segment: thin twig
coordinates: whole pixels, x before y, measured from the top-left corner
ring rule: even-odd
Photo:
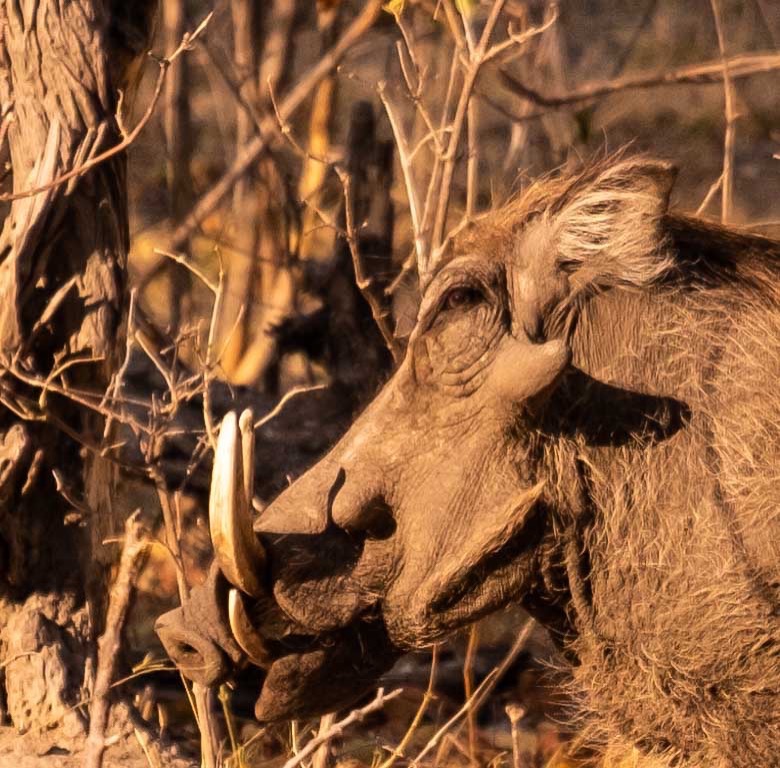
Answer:
[[[213,370],[216,360],[215,351],[217,327],[222,313],[222,308],[225,286],[225,278],[224,267],[220,255],[219,260],[219,271],[218,286],[212,309],[207,342],[206,358],[203,375],[203,415],[205,428],[212,450],[216,449],[216,439],[212,416],[211,401],[211,380],[213,376]]]
[[[172,253],[168,251],[159,248],[155,248],[154,253],[165,257],[174,261],[187,269],[205,285],[212,294],[216,295],[219,287],[211,281],[199,268],[192,263],[192,260],[181,254]]]
[[[478,188],[479,157],[478,152],[478,118],[477,103],[476,99],[470,99],[467,112],[467,145],[468,149],[466,179],[467,177],[466,200],[466,218],[469,220],[473,219],[476,212]]]
[[[402,689],[397,689],[388,694],[384,694],[384,689],[379,688],[376,696],[370,703],[359,709],[354,710],[341,720],[336,722],[325,732],[319,734],[313,738],[295,755],[284,763],[283,768],[295,768],[299,765],[323,745],[343,735],[346,728],[357,722],[361,722],[366,716],[382,709],[387,702],[401,695]]]
[[[431,664],[428,685],[421,702],[409,727],[399,743],[393,750],[391,754],[385,761],[380,764],[378,768],[392,768],[397,759],[404,756],[405,751],[417,730],[431,702],[436,698],[435,689],[438,665],[438,660],[439,646],[435,645],[432,650]]]
[[[720,55],[723,71],[725,125],[723,160],[723,169],[721,179],[721,220],[724,224],[730,220],[732,211],[735,140],[737,115],[735,106],[736,96],[725,48],[725,39],[720,10],[717,0],[710,0],[717,36]]]
[[[476,50],[471,54],[469,62],[464,74],[464,81],[452,125],[452,131],[449,138],[443,164],[442,177],[439,185],[438,198],[431,242],[432,251],[435,252],[443,239],[459,143],[469,104],[477,77],[484,61],[492,34],[506,0],[495,0],[486,22]]]
[[[386,90],[386,83],[383,81],[378,84],[377,92],[386,112],[392,130],[403,177],[410,213],[415,247],[418,259],[424,258],[424,243],[421,228],[421,218],[417,187],[415,182],[411,156],[402,129],[400,121],[389,100]],[[435,133],[429,133],[428,136],[435,136]]]
[[[470,629],[464,662],[463,672],[464,692],[467,700],[473,695],[474,677],[474,664],[478,648],[479,640],[479,624],[474,624]],[[472,710],[467,715],[469,758],[473,764],[477,764],[476,750],[477,742],[477,730],[476,713]]]
[[[503,70],[499,70],[502,79],[507,87],[540,107],[553,108],[565,107],[627,90],[660,87],[683,84],[707,84],[721,82],[724,78],[724,60],[687,66],[661,73],[644,73],[627,76],[605,82],[592,82],[560,96],[550,96],[537,91],[521,81],[515,76]],[[729,57],[725,61],[732,80],[774,71],[780,69],[780,53],[765,54],[745,54]],[[544,115],[547,111],[538,111],[524,115],[515,114],[496,102],[492,95],[476,90],[477,95],[495,108],[518,120],[530,120]]]
[[[311,763],[311,768],[327,768],[330,754],[328,742],[324,742],[314,753]],[[321,717],[317,736],[325,735],[333,726],[336,721],[336,712],[326,714]]]
[[[369,305],[374,320],[387,346],[396,362],[400,361],[401,353],[401,348],[394,336],[388,318],[389,312],[383,309],[378,298],[371,290],[371,282],[365,274],[358,247],[358,238],[354,220],[353,203],[351,188],[352,181],[350,176],[343,168],[335,167],[343,188],[346,237],[352,260],[357,286]]]
[[[507,716],[510,720],[512,744],[513,762],[513,768],[524,768],[524,763],[522,751],[522,743],[521,743],[519,723],[526,713],[524,708],[515,704],[511,704],[506,707]]]
[[[324,384],[316,384],[318,385],[303,386],[295,387],[286,392],[279,400],[272,410],[257,420],[254,424],[254,429],[257,430],[278,416],[290,400],[302,394],[322,390],[328,386]]]
[[[514,644],[499,666],[493,669],[480,684],[469,699],[464,704],[448,721],[437,730],[426,745],[410,764],[410,768],[419,766],[424,757],[432,751],[449,731],[470,712],[477,712],[524,648],[527,641],[535,624],[534,619],[529,619],[524,626]]]
[[[721,188],[723,177],[722,172],[715,181],[711,185],[701,203],[696,211],[696,215],[698,216],[704,213],[712,200]]]

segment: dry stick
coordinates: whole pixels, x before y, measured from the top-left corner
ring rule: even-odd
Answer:
[[[253,31],[256,25],[256,4],[251,0],[231,0],[230,7],[233,24],[233,62],[238,79],[239,92],[248,104],[255,105],[257,102],[256,83],[255,74],[257,66]],[[255,126],[253,117],[246,114],[239,101],[236,117],[236,126],[235,147],[238,154],[254,133]],[[237,183],[234,189],[234,206],[238,207],[245,198],[248,188],[247,180],[242,178]]]
[[[203,410],[204,424],[211,449],[216,451],[216,437],[212,418],[211,399],[211,389],[210,385],[216,360],[215,353],[217,327],[221,314],[225,285],[225,275],[221,255],[219,261],[219,269],[218,286],[213,303],[207,342],[206,357],[203,375]]]
[[[472,220],[476,212],[477,203],[479,162],[478,147],[478,116],[476,100],[470,98],[467,113],[467,144],[468,148],[467,169],[466,212],[466,220]]]
[[[440,728],[436,732],[414,760],[408,765],[412,768],[419,765],[423,758],[437,746],[445,735],[465,716],[472,711],[476,713],[517,658],[523,649],[535,624],[534,620],[529,618],[520,633],[516,641],[499,666],[493,669],[480,684],[473,694],[455,714]]]
[[[429,273],[429,264],[431,256],[431,244],[430,229],[436,198],[436,193],[440,188],[442,170],[444,162],[445,150],[437,150],[434,157],[434,163],[426,192],[420,229],[424,240],[424,259],[418,262],[418,272],[422,275]],[[455,86],[460,68],[458,55],[453,55],[450,70],[444,103],[440,120],[439,131],[440,140],[444,137],[445,131],[450,122],[450,113],[456,94]],[[459,46],[457,34],[457,26],[453,26],[453,32],[458,50]],[[396,279],[400,282],[404,275],[403,271]]]
[[[724,139],[723,168],[721,179],[721,222],[726,223],[731,217],[733,194],[733,174],[736,126],[735,93],[725,49],[725,39],[720,11],[717,0],[710,0],[717,36],[720,55],[723,71],[725,121],[726,123]]]
[[[174,223],[191,207],[192,189],[190,169],[192,157],[192,123],[189,105],[189,62],[184,58],[179,67],[171,71],[165,84],[162,114],[165,143],[165,172],[168,191],[169,215]],[[167,0],[163,5],[163,23],[167,48],[175,46],[185,33],[186,17],[186,0]],[[170,304],[168,314],[169,325],[176,333],[180,330],[182,314],[185,310],[186,298],[191,289],[191,278],[186,272],[178,286],[171,277],[168,287],[168,297]]]
[[[172,253],[155,247],[154,253],[174,261],[188,270],[200,280],[208,289],[212,294],[216,296],[218,289],[218,285],[212,282],[198,267],[193,264],[191,260],[180,254]]]
[[[406,749],[411,741],[421,722],[430,704],[436,696],[435,691],[435,687],[438,664],[439,645],[435,645],[432,650],[431,666],[428,685],[418,709],[409,727],[401,740],[392,753],[378,768],[391,768],[399,757],[403,757]]]
[[[351,185],[352,181],[349,174],[343,169],[337,166],[336,170],[343,188],[346,237],[354,268],[356,284],[369,305],[374,320],[395,362],[399,362],[402,355],[402,350],[398,340],[394,338],[393,330],[388,320],[388,312],[384,310],[378,298],[371,290],[371,281],[365,274],[358,247],[358,239],[354,221]]]
[[[177,251],[208,216],[215,210],[237,182],[257,160],[265,149],[270,136],[279,134],[275,116],[269,116],[262,122],[263,132],[252,139],[235,159],[231,166],[214,186],[201,197],[172,235],[168,250]],[[279,106],[280,117],[286,122],[308,97],[320,81],[336,67],[349,49],[372,27],[382,10],[382,0],[369,0],[362,11],[353,21],[332,49],[321,58],[295,86]]]
[[[479,639],[479,635],[478,624],[474,624],[470,629],[463,671],[464,692],[467,700],[473,695],[474,677],[473,673],[474,663],[478,647]],[[477,742],[476,725],[476,712],[470,711],[467,715],[467,719],[469,754],[469,759],[473,764],[477,764],[476,753]]]
[[[523,762],[521,748],[522,746],[520,737],[519,722],[525,715],[525,710],[523,707],[513,704],[506,706],[506,713],[510,720],[513,757],[513,768],[523,768]]]
[[[398,158],[402,173],[409,207],[413,233],[415,250],[418,260],[424,259],[424,247],[421,228],[420,206],[414,176],[412,163],[407,143],[403,133],[400,121],[389,100],[386,91],[386,81],[381,81],[378,86],[377,91],[386,113],[392,130],[397,151]]]
[[[311,762],[311,768],[327,768],[329,756],[329,746],[326,741],[316,750]],[[323,736],[331,729],[336,721],[336,717],[337,713],[333,712],[322,716],[320,722],[317,736]]]
[[[86,747],[84,763],[85,768],[100,768],[106,746],[106,732],[110,707],[109,694],[119,651],[121,646],[122,632],[129,608],[131,595],[141,564],[141,559],[149,543],[149,532],[141,518],[141,512],[137,509],[126,522],[124,543],[116,580],[110,595],[105,631],[99,641],[97,666],[93,694],[90,707],[90,724]]]
[[[163,516],[166,544],[176,566],[177,585],[181,604],[185,605],[189,598],[189,586],[186,578],[180,544],[180,530],[164,477],[154,461],[150,459],[148,472],[157,489]],[[214,689],[193,683],[191,702],[200,733],[201,761],[203,768],[216,768],[219,737],[216,720],[213,716],[215,694]],[[224,286],[222,266],[220,261],[220,274],[212,313],[203,379],[204,393],[203,414],[208,436],[213,447],[215,443],[210,404],[209,388],[214,362],[214,330]],[[172,403],[179,403],[174,375],[170,372],[165,376],[163,360],[149,346],[145,349],[160,370],[169,388]],[[148,451],[153,460],[155,452],[159,450],[159,441],[165,437],[154,434]]]
[[[304,199],[307,207],[315,212],[325,225],[344,237],[348,244],[356,277],[356,283],[371,309],[373,317],[388,347],[397,361],[400,353],[400,348],[387,321],[387,314],[383,312],[378,299],[370,290],[371,282],[364,272],[358,248],[358,241],[352,208],[351,178],[349,172],[339,164],[332,162],[326,158],[317,156],[303,149],[294,138],[289,125],[285,120],[271,93],[271,100],[278,123],[279,131],[289,144],[307,163],[311,161],[333,169],[341,182],[344,196],[345,226],[343,230],[308,200]]]
[[[134,728],[134,734],[142,750],[150,768],[164,768],[163,762],[157,746],[152,740],[148,733],[138,728]]]
[[[57,177],[45,185],[13,193],[0,194],[0,201],[5,202],[31,197],[58,187],[67,182],[83,175],[95,167],[128,148],[138,137],[148,123],[155,111],[162,94],[163,87],[170,67],[185,51],[190,50],[193,43],[206,29],[214,12],[208,14],[193,32],[185,35],[178,47],[170,56],[162,59],[158,62],[160,69],[151,100],[144,114],[136,125],[118,144],[86,161],[75,168]]]
[[[475,82],[487,51],[487,46],[506,0],[495,0],[476,48],[470,55],[467,67],[464,72],[464,81],[452,125],[452,131],[449,137],[444,158],[441,182],[439,186],[437,207],[432,236],[431,245],[434,253],[442,241],[449,203],[450,194],[462,129]]]
[[[200,736],[201,754],[201,762],[202,768],[217,768],[217,755],[216,751],[220,742],[215,719],[212,715],[214,707],[215,693],[214,689],[195,682],[192,687]]]
[[[401,694],[402,689],[397,689],[388,694],[384,694],[384,689],[379,688],[376,696],[370,703],[359,709],[354,710],[343,719],[335,723],[325,732],[319,734],[313,738],[295,755],[284,763],[283,768],[295,768],[323,745],[343,735],[345,729],[356,722],[360,722],[368,715],[380,710],[386,703]]]
[[[469,98],[466,119],[467,146],[466,191],[466,209],[465,216],[466,220],[472,220],[476,212],[478,188],[478,171],[479,167],[478,144],[478,113],[476,100]],[[470,56],[475,53],[475,43],[472,29],[467,16],[461,9],[461,15]],[[470,747],[473,729],[470,721]],[[476,632],[476,624],[472,631]]]
[[[125,424],[138,433],[149,434],[149,429],[132,417],[104,407],[101,403],[101,396],[97,393],[60,386],[39,377],[26,373],[15,365],[6,366],[0,361],[0,374],[6,373],[32,387],[60,395],[86,408],[107,418],[111,417],[121,423]],[[53,418],[52,414],[41,414],[41,418]],[[23,418],[29,418],[32,414],[28,414]]]
[[[162,474],[156,466],[151,466],[148,472],[155,484],[163,516],[163,521],[165,532],[165,543],[174,560],[180,603],[185,603],[189,597],[189,589],[185,574],[180,544],[180,537],[169,492]]]
[[[724,62],[732,80],[774,71],[780,69],[780,53],[767,54],[743,54],[712,62],[686,66],[663,73],[646,73],[628,76],[605,82],[590,83],[561,96],[547,96],[525,84],[504,70],[499,70],[500,76],[509,88],[538,106],[550,108],[564,107],[630,89],[642,89],[682,84],[704,84],[721,82],[724,78]],[[516,120],[528,120],[545,115],[546,111],[538,111],[525,115],[517,115],[499,105],[487,94],[477,91],[478,96]]]
[[[279,400],[272,410],[257,420],[254,424],[254,429],[257,430],[276,417],[284,408],[290,400],[302,394],[322,390],[327,388],[327,384],[318,384],[316,385],[306,385],[295,387],[287,391]]]
[[[711,185],[701,203],[696,211],[696,216],[703,214],[721,187],[723,179],[723,173],[721,173],[715,181]]]
[[[412,96],[436,146],[433,162],[421,215],[417,214],[418,224],[415,239],[415,248],[410,257],[406,259],[399,273],[385,291],[389,296],[394,292],[416,265],[420,274],[427,274],[430,249],[429,244],[429,232],[435,191],[439,186],[444,149],[441,145],[441,137],[447,132],[452,102],[455,96],[455,85],[460,67],[458,56],[454,55],[451,61],[446,93],[439,122],[438,131],[434,128],[422,104],[422,84]],[[449,25],[458,51],[462,53],[465,49],[465,42],[458,26],[453,20],[454,10],[447,15]],[[417,70],[419,70],[410,37],[402,26],[400,16],[396,15],[396,22],[401,30],[407,51]],[[401,159],[406,187],[415,186],[411,160],[416,148],[405,162]],[[401,147],[407,145],[405,140],[399,142],[400,132],[400,124],[388,111],[388,116],[401,154]],[[445,9],[451,7],[451,0],[445,0]],[[407,194],[411,206],[413,197]],[[415,204],[420,208],[414,192]],[[386,107],[390,103],[382,99]]]

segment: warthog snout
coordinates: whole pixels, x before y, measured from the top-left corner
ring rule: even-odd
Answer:
[[[191,628],[185,619],[183,612],[180,608],[163,615],[156,623],[155,629],[170,658],[185,677],[199,683],[209,686],[221,681],[228,673],[229,669],[225,655],[214,642],[199,631]]]
[[[228,586],[217,569],[213,567],[206,582],[192,591],[186,604],[159,617],[155,625],[155,629],[169,656],[186,677],[204,685],[213,685],[225,679],[235,665],[242,660],[242,652],[229,630],[226,609]]]

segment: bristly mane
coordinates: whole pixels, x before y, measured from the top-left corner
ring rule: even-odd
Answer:
[[[676,173],[664,163],[655,163],[641,156],[627,157],[624,151],[591,162],[577,172],[551,174],[535,181],[494,210],[477,219],[474,224],[474,237],[481,239],[490,231],[496,236],[516,235],[538,220],[563,216],[558,224],[566,229],[566,237],[555,245],[560,249],[559,261],[570,266],[587,264],[589,273],[599,273],[601,281],[646,286],[657,281],[700,288],[718,286],[736,281],[755,286],[780,281],[780,242],[737,227],[726,227],[704,218],[666,209],[667,197],[663,190],[654,189],[652,173],[645,183],[637,183],[637,170],[654,164],[658,169],[657,183],[662,184],[661,176],[665,170],[672,182]],[[623,217],[619,230],[609,230],[609,212],[622,205],[630,217],[628,221]],[[620,277],[609,267],[620,264]],[[608,253],[600,248],[609,241]],[[473,239],[467,233],[464,242]],[[607,256],[607,264],[598,257]]]

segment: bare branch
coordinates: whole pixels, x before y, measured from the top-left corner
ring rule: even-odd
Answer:
[[[291,758],[285,762],[282,768],[296,768],[323,745],[341,736],[348,727],[357,722],[361,722],[367,716],[382,709],[387,702],[401,695],[402,689],[397,689],[388,694],[384,694],[384,689],[379,688],[376,696],[370,703],[359,709],[354,710],[341,720],[336,722],[326,731],[313,738]]]
[[[172,235],[168,250],[173,251],[180,249],[207,216],[215,210],[237,182],[255,162],[266,148],[270,137],[278,135],[276,120],[270,115],[262,123],[263,131],[252,139],[234,160],[230,167],[214,186],[200,198],[188,215]],[[279,111],[283,121],[287,121],[311,94],[321,80],[333,70],[349,50],[373,25],[381,12],[382,0],[369,0],[338,41],[300,80],[280,104]]]
[[[424,757],[436,747],[447,733],[467,715],[471,712],[476,712],[488,697],[524,648],[527,641],[535,624],[534,619],[529,619],[521,631],[512,647],[500,664],[490,672],[460,709],[445,723],[434,734],[426,745],[410,764],[410,768],[415,768],[419,766]]]
[[[721,220],[724,224],[731,219],[733,195],[733,170],[735,145],[736,95],[730,72],[728,60],[726,56],[725,39],[720,10],[717,0],[710,0],[717,36],[719,49],[723,70],[725,125],[723,161],[723,169],[721,177]]]
[[[592,82],[561,96],[547,96],[525,84],[501,68],[499,72],[507,87],[540,107],[554,108],[568,106],[626,90],[651,88],[683,84],[704,84],[721,82],[724,78],[724,62],[732,80],[774,71],[780,70],[780,54],[743,54],[712,62],[690,65],[661,73],[645,73],[623,77],[605,82]],[[546,112],[541,111],[523,115],[507,114],[514,119],[527,120],[539,117]],[[500,108],[491,96],[478,90],[477,94],[493,106]]]

